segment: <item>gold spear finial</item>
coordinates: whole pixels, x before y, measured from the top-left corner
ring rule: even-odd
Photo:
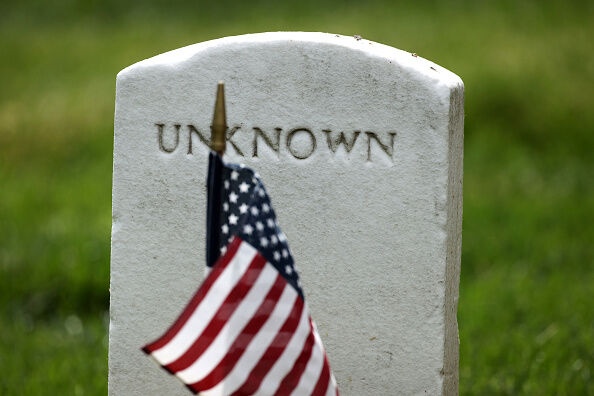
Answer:
[[[226,132],[227,128],[224,92],[224,85],[223,81],[218,83],[217,93],[211,129],[212,132],[211,137],[211,148],[221,156],[224,154],[226,146]]]

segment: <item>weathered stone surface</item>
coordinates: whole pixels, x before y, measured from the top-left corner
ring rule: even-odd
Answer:
[[[343,395],[456,394],[458,385],[458,337],[456,317],[459,275],[462,205],[463,83],[456,75],[421,57],[367,40],[328,34],[286,32],[230,37],[178,49],[132,65],[118,74],[115,123],[109,373],[110,395],[186,395],[187,390],[143,355],[139,347],[165,332],[202,280],[204,271],[206,148],[217,80],[225,80],[229,129],[227,160],[242,162],[256,169],[262,176],[293,251],[306,296]]]

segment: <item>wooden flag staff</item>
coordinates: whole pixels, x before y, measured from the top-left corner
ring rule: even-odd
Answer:
[[[224,155],[226,144],[226,129],[227,131],[224,91],[224,83],[219,81],[211,129],[211,148],[216,154],[211,152],[209,158],[207,189],[208,198],[207,207],[207,247],[206,252],[207,264],[209,268],[215,264],[220,255],[221,238],[220,219],[222,214],[223,178],[223,167],[222,156]]]

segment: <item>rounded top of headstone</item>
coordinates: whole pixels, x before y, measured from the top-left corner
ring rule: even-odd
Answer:
[[[247,51],[254,50],[259,47],[283,47],[285,51],[302,51],[304,57],[332,55],[332,50],[346,50],[373,60],[384,62],[400,68],[404,71],[434,82],[437,85],[442,85],[447,89],[463,85],[462,80],[454,73],[418,55],[365,39],[357,35],[353,36],[316,32],[268,32],[226,37],[199,43],[173,50],[136,63],[122,70],[118,75],[118,79],[124,78],[130,73],[132,74],[139,69],[162,66],[174,68],[196,57],[214,55],[220,51],[230,52],[228,50]]]

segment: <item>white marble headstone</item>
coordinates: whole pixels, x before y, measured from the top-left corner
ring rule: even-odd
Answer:
[[[189,391],[141,353],[140,348],[166,331],[203,279],[205,260],[205,182],[210,125],[217,81],[225,81],[229,125],[226,160],[245,163],[261,174],[300,270],[303,288],[343,395],[456,394],[458,387],[458,335],[456,318],[460,264],[462,203],[463,83],[455,74],[421,57],[364,39],[331,34],[286,32],[229,37],[185,47],[135,64],[118,73],[115,124],[109,366],[109,395],[186,395]]]

